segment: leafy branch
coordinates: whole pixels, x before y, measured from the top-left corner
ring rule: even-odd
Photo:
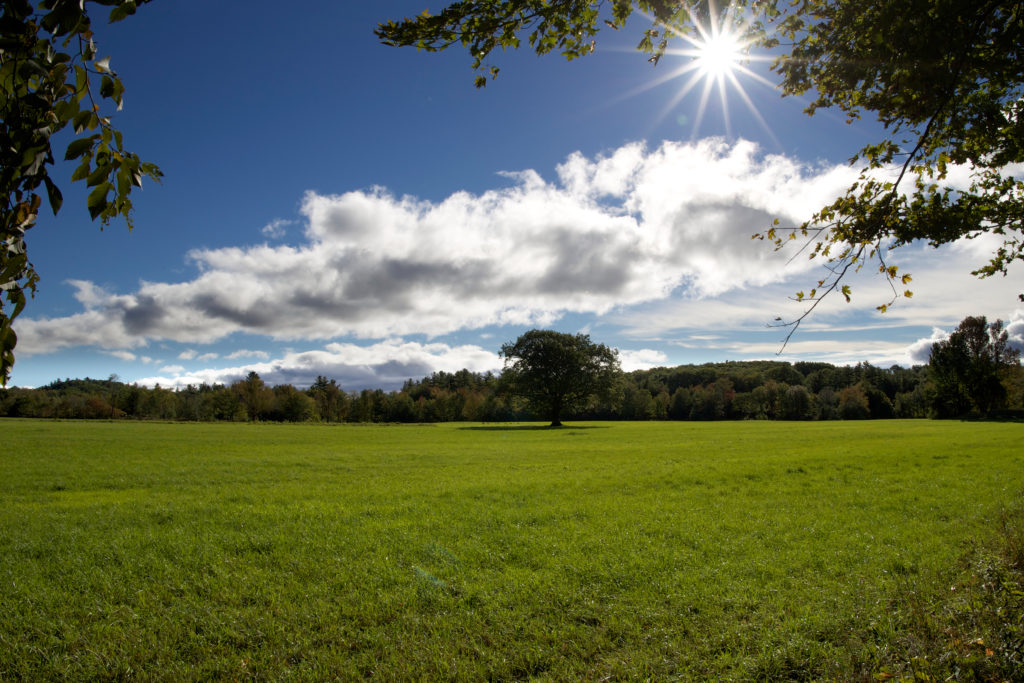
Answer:
[[[49,206],[55,216],[63,206],[63,195],[48,173],[55,160],[51,145],[51,136],[70,126],[76,136],[65,149],[64,160],[79,161],[71,180],[84,180],[90,189],[86,204],[91,218],[106,226],[112,218],[121,217],[133,228],[131,190],[142,186],[143,176],[158,181],[162,175],[159,168],[125,149],[121,132],[114,128],[110,117],[102,114],[102,101],[111,101],[119,111],[123,103],[124,85],[110,66],[109,58],[99,58],[87,9],[88,2],[112,8],[108,18],[113,23],[134,14],[139,5],[149,0],[42,0],[35,9],[28,0],[5,0],[0,6],[0,190],[0,347],[0,385],[9,380],[17,338],[11,323],[25,309],[28,294],[33,295],[40,277],[27,257],[25,235],[35,224],[42,201],[40,186],[44,189]]]

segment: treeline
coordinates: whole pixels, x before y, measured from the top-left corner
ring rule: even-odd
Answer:
[[[506,393],[499,376],[461,371],[453,373],[439,372],[420,380],[408,380],[399,391],[368,390],[347,392],[334,380],[321,377],[303,390],[288,384],[269,387],[255,372],[231,385],[198,385],[175,390],[122,383],[116,380],[67,379],[37,389],[13,388],[0,391],[0,416],[49,418],[148,419],[195,421],[382,422],[513,421],[535,419],[524,403]],[[878,368],[865,363],[853,366],[835,366],[827,363],[763,361],[739,361],[625,372],[613,399],[564,417],[577,420],[716,420],[761,419],[802,420],[926,418],[933,412],[934,392],[926,366]]]

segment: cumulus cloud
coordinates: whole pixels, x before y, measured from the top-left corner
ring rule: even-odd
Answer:
[[[160,368],[161,375],[141,378],[138,383],[149,386],[157,384],[169,388],[181,388],[191,384],[228,384],[243,378],[254,370],[268,385],[291,384],[300,388],[310,386],[320,375],[337,380],[345,390],[377,389],[396,390],[408,379],[419,379],[439,371],[454,372],[464,369],[479,373],[493,372],[499,375],[503,362],[498,354],[476,345],[451,345],[440,343],[419,343],[392,339],[365,346],[349,343],[330,343],[319,349],[287,353],[276,359],[236,366],[187,371],[181,365],[171,365]],[[623,349],[618,353],[624,371],[644,369],[665,365],[667,357],[663,352],[651,349]]]
[[[1024,309],[1017,309],[1010,318],[1007,324],[1006,329],[1008,333],[1008,341],[1009,345],[1018,350],[1024,358]]]
[[[891,354],[895,362],[904,365],[914,365],[927,364],[930,359],[932,347],[934,343],[947,340],[959,323],[959,320],[945,328],[934,327],[928,336],[919,338],[907,346],[902,357],[895,353]],[[1024,311],[1019,310],[1014,313],[1010,323],[1007,328],[1009,332],[1008,339],[1008,345],[1024,355],[1024,337],[1021,333],[1024,329]],[[987,315],[988,322],[994,322],[1000,316],[994,315]],[[974,312],[967,315],[971,315],[984,312]]]
[[[219,354],[215,352],[210,352],[199,354],[195,349],[187,349],[179,353],[177,357],[180,360],[196,360],[200,362],[204,362],[218,358]],[[255,352],[259,354],[264,352]]]
[[[617,308],[663,299],[677,291],[691,298],[715,296],[742,288],[763,287],[808,267],[803,261],[786,266],[786,257],[749,238],[778,218],[795,225],[849,184],[853,173],[847,166],[812,167],[782,155],[764,155],[754,143],[709,139],[688,144],[667,142],[652,150],[637,142],[592,159],[573,153],[559,168],[552,182],[529,170],[509,175],[514,185],[476,195],[458,191],[438,203],[396,196],[382,189],[333,195],[307,193],[301,207],[306,223],[304,241],[296,245],[262,245],[190,251],[189,257],[200,271],[193,280],[178,283],[142,282],[136,292],[111,293],[87,281],[71,282],[85,311],[65,318],[18,320],[19,351],[28,355],[82,345],[127,349],[161,339],[191,344],[212,343],[238,331],[282,340],[377,339],[413,334],[440,335],[497,324],[546,326],[567,313],[603,314]]]
[[[138,356],[130,351],[124,350],[114,350],[110,351],[105,352],[111,356],[127,362],[130,362],[138,360]]]
[[[270,222],[261,229],[261,233],[273,239],[280,239],[285,236],[287,227],[293,224],[294,221],[283,219],[277,219]]]
[[[652,349],[638,349],[634,350],[620,349],[619,354],[620,365],[624,371],[629,372],[637,370],[643,370],[666,365],[668,358],[664,352]]]
[[[250,357],[265,360],[269,359],[269,353],[259,350],[239,349],[225,356],[226,359],[232,360]]]
[[[911,285],[917,294],[911,299],[900,298],[883,315],[875,307],[892,301],[893,293],[884,280],[868,268],[847,280],[854,290],[851,303],[836,295],[822,303],[782,349],[789,327],[772,327],[775,317],[791,322],[806,310],[806,304],[790,300],[796,290],[807,289],[821,276],[818,271],[798,273],[788,279],[756,288],[729,291],[702,299],[676,297],[614,312],[603,319],[603,327],[619,326],[625,338],[685,349],[687,354],[700,350],[717,358],[759,358],[795,361],[804,359],[844,364],[866,361],[881,367],[926,363],[932,343],[948,335],[966,315],[984,315],[990,320],[1009,320],[1010,337],[1024,343],[1024,309],[1017,308],[1017,293],[1024,290],[1024,269],[1011,270],[1009,276],[978,279],[969,273],[981,263],[976,245],[958,243],[939,249],[922,246],[905,247],[889,257],[915,275]]]
[[[932,346],[936,343],[948,339],[950,333],[939,328],[933,328],[930,336],[916,341],[907,348],[907,355],[914,364],[925,364],[929,362],[931,355]]]
[[[439,343],[424,344],[397,340],[385,341],[365,346],[348,343],[331,343],[320,349],[284,354],[281,358],[233,367],[186,372],[162,368],[167,374],[138,379],[139,384],[179,388],[191,384],[229,384],[254,371],[269,385],[290,384],[300,388],[310,386],[319,375],[335,379],[347,390],[369,388],[398,389],[406,379],[418,379],[439,371],[453,372],[463,369],[481,373],[500,370],[502,362],[497,354],[474,345],[453,346]]]
[[[908,349],[908,356],[916,363],[926,363],[930,360],[931,348],[934,343],[947,340],[956,326],[951,326],[948,330],[933,328],[932,333],[929,337],[920,339],[913,343]],[[1007,320],[996,316],[986,316],[987,320],[991,323],[998,319],[1004,319],[1005,329],[1008,335],[1008,345],[1024,354],[1024,309],[1016,309]]]

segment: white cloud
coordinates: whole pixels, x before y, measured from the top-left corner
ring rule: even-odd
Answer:
[[[916,341],[907,350],[908,356],[916,363],[927,363],[930,358],[932,345],[937,342],[947,340],[957,325],[952,325],[947,329],[933,328],[931,335]],[[1004,328],[1008,335],[1008,343],[1010,347],[1015,348],[1024,353],[1024,309],[1016,309],[1007,319],[997,316],[986,315],[988,322],[992,323],[998,320],[1003,320],[1005,324]]]
[[[270,354],[264,351],[244,349],[239,349],[225,356],[225,358],[231,360],[249,357],[265,360],[269,359]]]
[[[172,365],[167,365],[160,368],[160,372],[164,373],[173,374],[179,373],[183,372],[185,368],[181,365],[171,364]]]
[[[668,358],[664,352],[652,349],[619,349],[619,355],[620,365],[624,371],[629,372],[637,370],[644,370],[665,365]]]
[[[261,228],[261,233],[273,239],[279,239],[284,237],[286,233],[286,228],[294,223],[294,221],[283,219],[276,219]]]
[[[849,186],[856,173],[846,166],[814,166],[780,155],[763,155],[754,143],[709,139],[688,144],[668,142],[653,150],[635,142],[596,158],[570,154],[550,182],[531,170],[506,174],[515,185],[477,195],[457,191],[438,203],[396,196],[380,188],[337,195],[307,194],[302,202],[306,239],[297,245],[258,245],[189,251],[199,273],[180,283],[142,282],[134,293],[116,294],[85,280],[70,281],[83,311],[65,318],[18,319],[19,353],[29,355],[89,344],[126,353],[160,340],[194,344],[212,343],[238,332],[284,340],[376,340],[421,334],[432,340],[456,331],[499,325],[546,327],[569,313],[602,315],[603,330],[619,324],[640,349],[665,344],[744,357],[775,357],[786,330],[765,330],[775,315],[791,321],[805,308],[788,300],[795,290],[809,290],[822,275],[821,264],[793,254],[749,238],[779,218],[784,227],[798,224]],[[936,249],[916,244],[899,249],[888,259],[913,275],[914,300],[900,300],[884,317],[873,310],[893,295],[871,266],[848,280],[854,288],[854,303],[832,296],[805,322],[782,358],[809,357],[836,362],[919,363],[926,329],[954,327],[965,315],[1004,317],[1024,285],[1024,271],[980,281],[970,275],[998,245],[990,235]],[[263,351],[238,350],[227,359],[253,358],[283,381],[335,366],[354,382],[392,381],[387,359],[363,363],[336,360],[329,345],[323,352],[290,353],[274,361]],[[637,367],[668,361],[640,350],[622,356]],[[219,356],[189,350],[178,359],[207,362]],[[240,369],[204,371],[211,382]],[[398,358],[402,379],[416,375]],[[1012,330],[1024,342],[1024,326]]]
[[[215,352],[210,352],[199,354],[195,349],[187,349],[181,352],[176,356],[180,360],[195,360],[201,362],[206,362],[218,358],[219,354]]]
[[[145,364],[149,364],[153,362],[153,358],[146,355],[139,355],[130,351],[122,349],[114,349],[101,351],[105,354],[127,362],[139,362]]]
[[[395,196],[381,189],[337,195],[307,194],[303,202],[306,241],[298,246],[262,245],[193,251],[188,254],[200,271],[193,280],[177,283],[144,282],[131,294],[113,294],[84,281],[71,282],[86,311],[63,319],[18,319],[19,351],[30,354],[89,344],[112,348],[138,347],[156,339],[207,344],[238,331],[286,340],[349,338],[375,339],[412,334],[440,335],[497,324],[545,326],[567,313],[602,314],[619,307],[660,300],[679,290],[690,296],[712,296],[742,288],[762,287],[808,267],[802,262],[786,266],[786,258],[749,236],[768,227],[776,216],[796,224],[850,183],[852,171],[845,167],[813,167],[779,155],[763,155],[754,143],[710,139],[688,144],[667,142],[653,151],[634,143],[592,160],[574,153],[557,169],[558,182],[548,182],[533,170],[513,174],[516,185],[475,195],[459,191],[436,203]]]
[[[1006,329],[1008,333],[1009,344],[1020,351],[1021,355],[1024,356],[1024,309],[1016,309],[1007,324]]]
[[[794,321],[807,307],[790,299],[795,291],[809,288],[820,275],[815,271],[797,274],[787,280],[757,288],[734,290],[701,299],[677,297],[616,312],[604,317],[603,326],[621,326],[624,335],[638,343],[655,341],[691,352],[698,350],[719,358],[762,358],[794,361],[804,359],[846,364],[867,361],[884,368],[892,364],[911,365],[927,362],[930,346],[969,315],[984,315],[990,320],[1010,318],[1010,336],[1018,335],[1024,343],[1024,320],[1024,309],[1017,308],[1017,293],[1024,290],[1024,270],[1014,269],[1009,276],[978,280],[969,273],[981,262],[974,246],[957,243],[941,249],[913,245],[894,253],[901,266],[915,275],[911,285],[917,294],[911,299],[900,298],[883,314],[874,309],[894,297],[885,280],[868,268],[848,279],[854,294],[849,304],[840,296],[831,296],[801,325],[783,351],[783,341],[790,328],[773,326],[775,317]]]
[[[920,339],[911,344],[907,349],[907,355],[914,364],[924,364],[928,363],[930,359],[932,346],[936,343],[945,340],[949,338],[949,332],[936,327],[932,329],[931,335]]]
[[[453,372],[464,369],[476,372],[499,371],[502,365],[500,356],[475,345],[452,346],[438,343],[423,344],[398,340],[388,340],[367,346],[344,343],[331,343],[321,349],[288,353],[277,359],[233,367],[186,372],[176,369],[163,368],[165,375],[140,378],[138,383],[150,386],[158,383],[162,386],[173,388],[202,384],[230,384],[255,370],[268,385],[290,384],[301,388],[311,385],[319,374],[337,380],[346,391],[367,388],[398,389],[406,379],[418,379],[439,371]]]

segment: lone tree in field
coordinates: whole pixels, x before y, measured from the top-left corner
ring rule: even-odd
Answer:
[[[933,344],[929,364],[929,373],[936,389],[934,408],[938,417],[955,417],[975,409],[982,413],[1005,407],[1007,392],[1001,380],[1007,371],[1019,365],[1019,352],[1008,345],[1008,334],[1000,320],[989,324],[984,316],[965,318],[947,340]]]
[[[574,335],[545,330],[532,330],[520,336],[514,343],[503,344],[501,354],[505,360],[503,378],[509,385],[513,393],[527,399],[535,411],[551,420],[551,427],[561,426],[560,418],[564,411],[583,406],[591,397],[607,397],[613,387],[620,370],[617,350],[591,342],[589,335],[581,334]]]

